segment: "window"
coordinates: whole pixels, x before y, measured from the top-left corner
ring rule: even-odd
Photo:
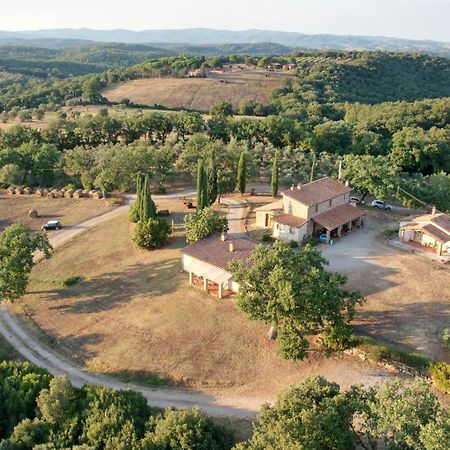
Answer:
[[[290,227],[289,230],[289,234],[294,234],[295,229],[294,231],[294,229]]]
[[[315,207],[315,211],[317,214],[318,210],[318,206],[316,203]]]
[[[329,207],[333,206],[332,205],[332,199],[330,199],[329,202]]]

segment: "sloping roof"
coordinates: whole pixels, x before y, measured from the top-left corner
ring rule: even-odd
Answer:
[[[257,244],[246,239],[238,238],[234,238],[227,236],[226,240],[222,242],[220,234],[216,233],[209,237],[195,242],[182,249],[182,253],[193,257],[197,259],[208,263],[219,268],[227,270],[229,262],[235,260],[247,260]],[[233,242],[234,249],[233,253],[229,251],[229,242]]]
[[[341,195],[351,192],[351,188],[339,182],[328,177],[326,177],[300,186],[300,189],[296,188],[290,189],[283,192],[284,195],[308,206],[316,205]]]
[[[446,232],[450,234],[450,217],[444,214],[438,214],[431,220],[433,224],[434,224],[446,231]]]
[[[416,217],[411,220],[415,221],[411,224],[414,229],[414,225],[418,229],[420,224],[423,228],[427,224],[432,226],[437,229],[442,233],[450,236],[450,218],[448,215],[441,213],[436,214],[428,214]]]
[[[254,211],[271,211],[282,210],[283,205],[282,200],[279,200],[275,201],[266,205],[261,206],[255,209]]]
[[[360,217],[366,214],[365,212],[357,207],[353,206],[349,204],[345,204],[315,216],[311,219],[318,224],[329,230],[332,230],[336,228]]]
[[[443,243],[450,241],[450,234],[448,234],[444,232],[432,224],[429,224],[422,227],[422,231],[431,236],[440,242]]]
[[[307,219],[305,219],[289,214],[279,214],[275,216],[274,216],[273,220],[274,222],[286,225],[290,227],[296,228],[300,228],[302,226],[307,223]]]

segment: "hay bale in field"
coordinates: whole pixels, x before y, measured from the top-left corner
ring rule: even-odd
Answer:
[[[45,197],[47,196],[50,191],[49,190],[44,188],[43,191],[42,195]]]
[[[91,199],[93,196],[97,191],[95,190],[90,190],[88,193],[88,195]]]
[[[33,189],[29,187],[25,187],[23,191],[23,193],[27,195],[31,195],[33,193]]]
[[[102,199],[103,197],[103,195],[101,191],[97,191],[93,194],[92,198],[95,199]]]
[[[53,190],[47,193],[47,198],[57,198],[56,192],[58,191],[55,190]]]
[[[55,190],[56,197],[59,198],[63,198],[64,196],[64,192],[61,190]]]
[[[29,216],[31,219],[35,219],[39,217],[38,212],[35,210],[33,209],[29,211]]]
[[[45,196],[44,195],[44,190],[40,188],[38,188],[37,190],[36,188],[35,195],[39,197]]]
[[[70,189],[66,191],[65,190],[64,197],[68,198],[72,198],[75,191],[74,189]]]
[[[22,194],[23,194],[23,188],[21,187],[16,187],[15,190],[15,194],[19,195]]]
[[[76,190],[73,194],[72,197],[77,199],[80,198],[84,197],[84,192],[80,189]]]
[[[7,191],[7,193],[11,195],[15,194],[15,188],[8,188]]]

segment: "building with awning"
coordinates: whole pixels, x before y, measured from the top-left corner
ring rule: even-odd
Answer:
[[[415,247],[422,247],[424,251],[429,250],[435,253],[439,256],[446,256],[450,255],[450,218],[447,214],[432,212],[433,213],[415,217],[409,221],[400,223],[399,234],[400,242]]]
[[[351,188],[346,184],[328,177],[323,178],[303,185],[292,186],[289,190],[282,192],[281,209],[278,201],[256,210],[257,218],[257,224],[261,227],[271,227],[273,231],[273,238],[289,241],[293,240],[301,243],[308,237],[325,235],[327,244],[332,239],[336,239],[353,230],[360,228],[362,224],[361,218],[366,213],[355,205],[350,203]],[[258,221],[258,215],[265,216],[265,220]]]
[[[195,242],[185,247],[182,251],[182,269],[189,274],[189,284],[199,286],[209,293],[216,294],[219,299],[238,291],[239,286],[233,279],[231,274],[228,270],[228,266],[231,261],[243,261],[245,265],[249,259],[251,253],[258,244],[244,238],[230,237],[225,233],[220,234],[216,233],[209,237]]]

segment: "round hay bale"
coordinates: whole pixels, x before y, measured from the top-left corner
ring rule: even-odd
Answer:
[[[53,191],[48,192],[47,194],[47,198],[56,198],[56,192],[52,190]]]
[[[47,196],[50,191],[49,190],[44,188],[42,194],[42,196]]]
[[[23,188],[21,187],[16,187],[15,189],[15,193],[18,195],[23,194]]]
[[[37,190],[36,188],[35,194],[36,196],[41,197],[44,195],[44,190],[40,188],[38,188]]]
[[[102,192],[98,191],[94,193],[92,197],[94,199],[102,199],[103,197],[103,196]]]
[[[31,195],[33,193],[33,189],[29,187],[25,187],[23,191],[24,194]]]
[[[84,194],[82,190],[80,189],[79,189],[74,192],[72,197],[77,199],[80,198],[84,197]]]
[[[89,192],[88,190],[84,190],[82,191],[83,197],[89,197]]]
[[[88,194],[91,199],[97,191],[95,190],[90,190]]]
[[[7,191],[7,193],[11,195],[15,194],[15,188],[8,188]]]
[[[60,190],[55,190],[56,197],[59,198],[63,198],[64,196],[64,192]]]
[[[39,217],[38,212],[35,210],[33,209],[29,211],[29,216],[31,219],[35,219]]]
[[[74,189],[70,189],[66,191],[65,190],[64,197],[68,198],[72,198],[75,191]]]

